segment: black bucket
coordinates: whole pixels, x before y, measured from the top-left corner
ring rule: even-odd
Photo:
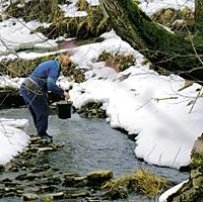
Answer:
[[[57,103],[57,108],[58,116],[60,119],[64,119],[71,118],[72,108],[72,101],[62,101]]]

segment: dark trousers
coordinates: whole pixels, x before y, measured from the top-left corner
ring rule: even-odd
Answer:
[[[35,84],[30,84],[30,81],[28,86],[26,82],[22,84],[20,88],[20,92],[31,114],[33,118],[34,124],[37,130],[37,134],[40,136],[46,135],[48,133],[46,133],[48,126],[48,101],[46,95],[39,90]]]

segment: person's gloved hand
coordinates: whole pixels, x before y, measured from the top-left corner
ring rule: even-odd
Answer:
[[[64,94],[65,99],[68,100],[70,99],[70,96],[68,92],[64,91],[63,96]]]

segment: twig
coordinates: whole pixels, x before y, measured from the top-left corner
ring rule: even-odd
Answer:
[[[191,113],[196,103],[198,98],[201,96],[201,92],[203,88],[202,86],[198,93],[195,99],[189,112],[190,113]]]
[[[154,100],[158,102],[163,100],[174,99],[178,99],[178,97],[176,96],[172,97],[168,97],[162,98],[154,98]]]

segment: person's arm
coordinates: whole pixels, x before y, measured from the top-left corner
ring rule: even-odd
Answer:
[[[64,90],[57,86],[56,83],[57,77],[49,76],[47,79],[47,87],[48,91],[50,91],[58,95],[62,95],[64,92]]]
[[[49,73],[47,80],[47,87],[48,91],[50,91],[58,95],[62,95],[63,96],[67,99],[69,99],[70,98],[69,93],[65,91],[56,85],[56,80],[57,82],[59,72],[58,71],[57,69],[53,67]]]
[[[59,71],[58,67],[54,65],[53,65],[50,70],[48,74],[47,81],[47,90],[52,92],[58,95],[62,95],[64,94],[64,90],[57,86],[56,84],[57,78],[58,80]]]
[[[64,95],[67,100],[70,99],[70,96],[68,92],[64,91],[63,95]]]

